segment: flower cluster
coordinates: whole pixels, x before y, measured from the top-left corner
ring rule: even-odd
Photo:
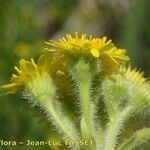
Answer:
[[[7,94],[13,94],[19,91],[26,89],[25,92],[29,92],[35,98],[30,101],[36,101],[44,109],[48,119],[52,121],[53,125],[57,128],[59,133],[63,134],[62,139],[76,140],[80,140],[84,139],[94,141],[92,145],[84,149],[99,150],[115,150],[116,148],[122,150],[127,147],[135,147],[137,142],[141,137],[137,135],[142,135],[142,141],[149,139],[150,135],[150,129],[140,130],[133,139],[128,139],[123,143],[117,143],[123,141],[118,139],[124,124],[133,112],[137,112],[138,109],[143,113],[146,109],[150,107],[150,95],[149,97],[150,85],[149,80],[143,77],[143,72],[141,72],[136,69],[131,69],[131,67],[126,67],[126,63],[130,60],[126,53],[126,49],[121,49],[114,45],[110,39],[109,41],[106,37],[98,38],[93,38],[90,34],[89,38],[85,33],[80,36],[76,32],[74,36],[68,34],[63,38],[57,41],[53,40],[46,41],[47,47],[39,57],[36,64],[33,58],[29,60],[21,59],[19,62],[19,67],[14,67],[16,73],[12,75],[10,83],[0,87],[0,92]],[[72,149],[83,149],[82,145],[72,145]],[[71,117],[78,117],[79,122],[75,122]],[[79,111],[77,115],[76,107]],[[67,113],[63,113],[65,109]],[[144,133],[148,130],[148,134]]]
[[[100,61],[103,67],[103,71],[107,72],[111,72],[115,67],[115,66],[119,66],[119,65],[129,61],[129,56],[125,55],[126,51],[123,49],[119,49],[113,44],[111,40],[107,40],[107,38],[106,37],[98,38],[93,38],[91,35],[88,39],[86,35],[87,34],[82,34],[80,38],[76,32],[75,37],[73,37],[69,34],[66,35],[66,38],[63,38],[58,41],[50,40],[49,42],[45,42],[50,46],[47,50],[44,55],[41,55],[39,59],[37,65],[34,61],[33,58],[29,61],[22,59],[19,62],[19,68],[15,67],[16,72],[17,70],[17,75],[13,74],[11,79],[11,83],[7,85],[1,86],[0,90],[4,90],[7,93],[14,93],[22,89],[28,85],[33,80],[37,79],[41,76],[46,73],[49,74],[53,72],[59,71],[62,70],[58,67],[60,66],[64,66],[65,59],[67,59],[66,56],[70,57],[71,58],[76,57],[79,59],[88,57],[92,57],[96,59],[94,60]],[[55,60],[59,58],[60,60],[58,61]],[[60,58],[64,56],[66,57],[64,58]]]

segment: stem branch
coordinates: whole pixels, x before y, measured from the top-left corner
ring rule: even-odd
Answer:
[[[111,121],[107,130],[106,133],[105,145],[104,150],[114,150],[115,147],[117,142],[117,137],[121,128],[131,112],[133,108],[131,107],[133,106],[127,106],[125,109],[112,120]]]

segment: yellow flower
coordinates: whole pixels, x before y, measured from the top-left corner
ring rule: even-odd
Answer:
[[[87,37],[86,34],[82,34],[80,38],[78,35],[78,33],[75,33],[75,37],[72,37],[70,34],[66,34],[66,37],[63,38],[58,41],[51,40],[48,42],[45,43],[51,47],[47,48],[48,51],[56,51],[61,53],[71,58],[75,57],[78,58],[85,57],[83,58],[88,58],[89,61],[91,59],[88,57],[91,57],[99,59],[103,65],[105,69],[108,67],[112,66],[113,67],[126,62],[129,61],[129,57],[125,55],[126,51],[127,50],[122,49],[118,49],[112,42],[111,40],[107,40],[107,38],[106,37],[98,38],[94,38],[91,36]]]
[[[7,92],[5,93],[14,93],[18,91],[19,90],[23,89],[26,85],[27,83],[34,79],[35,76],[38,76],[39,72],[38,73],[38,68],[33,59],[30,60],[32,61],[27,61],[23,59],[22,58],[19,62],[20,66],[18,69],[18,67],[14,67],[14,68],[17,72],[17,76],[16,74],[13,74],[11,80],[10,79],[11,83],[6,85],[5,85],[0,88],[5,91]]]
[[[22,59],[19,62],[19,67],[14,66],[16,67],[13,68],[17,71],[17,74],[13,74],[10,81],[11,83],[4,85],[0,87],[0,90],[5,92],[7,94],[11,94],[15,93],[20,90],[24,89],[26,87],[30,90],[41,90],[42,87],[43,91],[45,90],[45,92],[48,91],[48,86],[49,76],[50,72],[53,72],[57,70],[57,68],[56,66],[54,70],[53,63],[54,63],[52,60],[52,56],[50,53],[48,54],[41,55],[37,64],[35,63],[33,58],[29,61]]]
[[[125,87],[125,81],[128,85],[129,93],[131,94],[132,98],[133,101],[137,103],[135,104],[141,105],[139,106],[146,105],[150,105],[150,84],[149,80],[143,77],[144,73],[139,71],[136,69],[131,69],[131,67],[130,65],[127,69],[125,66],[121,66],[119,70],[120,73],[123,78],[122,80],[124,80],[123,84]]]
[[[129,104],[133,105],[140,110],[142,110],[142,108],[149,107],[150,105],[150,83],[147,79],[143,77],[144,73],[136,70],[138,69],[131,69],[131,66],[127,67],[123,66],[120,66],[118,72],[111,75],[106,78],[103,83],[103,93],[105,93],[105,96],[108,101],[112,100],[113,101],[118,102],[119,106],[122,107],[126,106]]]

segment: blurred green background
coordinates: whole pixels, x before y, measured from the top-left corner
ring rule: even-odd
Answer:
[[[73,33],[75,32],[91,34],[96,37],[100,37],[104,35],[112,39],[115,44],[121,48],[126,48],[131,59],[131,64],[145,71],[145,76],[150,77],[150,10],[149,8],[150,4],[150,0],[75,0],[4,0],[0,0],[0,85],[7,83],[13,71],[13,66],[17,65],[19,59],[24,58],[37,57],[41,52],[44,47],[44,41],[51,38],[56,39],[63,36],[67,33]],[[5,96],[0,97],[0,139],[13,140],[24,140],[28,139],[37,140],[42,140],[50,138],[53,134],[48,132],[48,125],[40,118],[41,114],[38,114],[29,106],[27,101],[21,98],[21,94],[17,94],[13,95]],[[28,147],[22,146],[20,147],[6,147],[3,149],[23,149],[21,150],[28,149],[30,150],[35,149],[50,149],[47,147]],[[145,125],[150,124],[146,120]]]

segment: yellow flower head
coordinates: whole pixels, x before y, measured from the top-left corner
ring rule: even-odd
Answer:
[[[127,68],[126,68],[123,66],[121,66],[119,70],[120,73],[123,78],[124,82],[128,83],[129,91],[131,94],[132,92],[131,96],[132,94],[132,99],[139,105],[141,105],[150,104],[150,84],[149,80],[143,77],[144,73],[139,71],[136,69],[131,69],[131,66],[130,66]]]
[[[19,62],[19,67],[14,67],[14,69],[18,72],[15,74],[13,74],[10,81],[11,83],[4,85],[0,87],[0,90],[5,92],[7,94],[11,94],[15,93],[20,90],[24,89],[26,87],[30,90],[35,90],[37,91],[38,89],[41,90],[41,87],[44,92],[48,91],[48,87],[49,75],[50,71],[52,73],[57,70],[56,67],[54,69],[53,65],[52,56],[49,54],[43,54],[45,55],[41,55],[41,56],[39,59],[38,64],[35,63],[32,57],[30,61],[29,61],[22,59]]]
[[[129,80],[131,84],[137,87],[140,87],[148,83],[147,79],[143,77],[144,73],[145,72],[141,72],[139,71],[135,68],[136,69],[131,69],[131,67],[130,65],[127,69],[125,66],[120,66],[119,71],[121,75],[125,77],[128,82]]]
[[[129,61],[129,57],[125,55],[126,51],[127,50],[122,49],[118,49],[112,42],[111,40],[107,40],[107,38],[106,37],[98,38],[94,38],[91,36],[87,37],[86,34],[82,34],[81,37],[77,35],[79,34],[77,32],[73,38],[70,34],[66,34],[66,37],[63,38],[58,41],[51,40],[48,42],[45,43],[51,47],[47,48],[48,51],[56,51],[68,56],[80,58],[81,57],[92,57],[101,60],[102,64],[107,67],[111,66],[118,65],[126,62]]]
[[[22,58],[19,62],[20,66],[18,69],[18,67],[14,67],[14,68],[17,72],[17,74],[13,74],[11,79],[10,82],[12,83],[5,85],[0,88],[5,91],[9,94],[10,93],[14,93],[18,91],[19,90],[23,89],[26,85],[27,83],[34,79],[34,77],[39,75],[39,73],[38,68],[33,59],[32,59],[29,61],[27,61],[23,59]]]
[[[106,78],[103,83],[103,89],[104,93],[108,100],[112,100],[118,102],[119,106],[123,107],[129,105],[127,104],[132,104],[137,107],[140,111],[141,109],[142,108],[149,107],[150,105],[150,85],[149,81],[145,78],[143,76],[143,72],[137,71],[137,69],[131,69],[131,66],[127,67],[127,68],[124,66],[120,66],[118,72],[111,75]]]

